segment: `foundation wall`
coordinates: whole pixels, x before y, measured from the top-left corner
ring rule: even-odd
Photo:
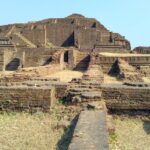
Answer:
[[[8,109],[8,108],[12,109],[23,108],[27,108],[29,109],[33,107],[40,107],[46,110],[47,109],[49,109],[55,102],[55,88],[40,87],[24,87],[26,86],[7,87],[3,86],[5,87],[0,87],[0,108],[3,109]]]
[[[123,57],[111,57],[103,56],[95,55],[97,56],[92,56],[91,63],[94,64],[101,65],[101,66],[104,71],[104,72],[108,73],[111,67],[115,61],[119,58],[123,59],[124,60],[130,64],[130,65],[135,66],[150,66],[150,57],[148,56],[136,56],[130,57],[132,56],[128,57],[129,56]]]
[[[63,55],[65,50],[62,48],[18,48],[17,51],[9,50],[7,50],[0,52],[0,65],[1,63],[0,71],[5,70],[5,69],[8,64],[12,66],[16,64],[12,61],[15,59],[18,59],[20,62],[20,67],[22,68],[31,67],[35,67],[44,66],[50,64],[60,64],[63,69],[64,65],[64,55]]]
[[[0,51],[0,71],[3,71],[4,69],[4,52],[2,51]]]
[[[108,85],[110,86],[102,86],[102,98],[105,99],[107,107],[113,109],[150,109],[150,88],[148,87],[138,88],[140,87],[133,87],[119,86],[113,87],[113,85]]]

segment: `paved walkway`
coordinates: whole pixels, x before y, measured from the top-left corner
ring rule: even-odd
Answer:
[[[69,150],[109,150],[108,139],[108,135],[106,127],[106,115],[104,111],[102,110],[93,110],[89,111],[85,111],[81,112],[74,134],[73,139],[69,147]]]

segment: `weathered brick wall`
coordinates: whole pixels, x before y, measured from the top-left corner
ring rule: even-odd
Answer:
[[[148,77],[150,78],[150,66],[140,66],[140,72],[143,76]]]
[[[41,66],[45,63],[46,59],[49,59],[47,58],[43,58],[44,53],[43,50],[44,49],[33,49],[31,50],[27,50],[25,53],[25,62],[24,67],[32,67]],[[49,55],[46,56],[46,53],[45,56],[46,57],[50,57],[50,55],[51,51],[50,53],[49,51]]]
[[[21,31],[21,34],[34,44],[38,46],[39,47],[40,45],[40,47],[45,45],[45,32],[44,25],[40,25],[40,24],[38,25],[30,25],[25,27],[24,30]]]
[[[82,52],[76,49],[73,49],[69,51],[69,60],[68,61],[69,65],[69,69],[76,69],[77,67],[80,68],[88,66],[88,65],[90,61],[91,60],[87,57],[89,57],[89,53],[84,51],[85,52]]]
[[[2,51],[0,51],[0,71],[3,71],[4,69],[4,52]]]
[[[68,56],[69,60],[68,58],[68,64],[69,64],[68,68],[72,70],[75,66],[75,61],[76,57],[75,50],[71,50],[68,52]]]
[[[90,63],[95,64],[101,65],[101,66],[105,72],[108,72],[114,62],[119,58],[123,59],[124,60],[130,64],[130,65],[135,66],[150,66],[150,56],[146,55],[148,56],[127,56],[123,57],[115,56],[117,57],[113,56],[112,57],[110,56],[105,56],[97,54],[98,55],[91,55],[92,59],[91,57],[92,62]]]
[[[64,22],[64,23],[49,24],[46,28],[47,28],[47,40],[49,43],[53,43],[53,44],[58,46],[62,46],[66,47],[67,46],[74,46],[74,26],[70,24]]]
[[[33,107],[40,107],[46,110],[50,108],[50,106],[54,104],[55,102],[55,88],[51,87],[36,87],[18,86],[10,86],[8,87],[4,86],[0,86],[0,108],[3,109],[10,109],[25,108],[29,109]]]
[[[123,57],[118,57],[120,56],[116,57],[110,57],[104,56],[100,56],[96,59],[96,63],[102,64],[106,64],[104,63],[109,64],[113,64],[114,63],[116,59],[120,58],[128,62],[129,64],[134,65],[149,65],[150,63],[150,56],[131,56],[127,57],[129,56]]]
[[[133,51],[137,52],[136,53],[149,54],[150,54],[150,47],[136,47],[136,49],[135,47]]]
[[[0,47],[0,71],[4,71],[6,66],[10,61],[11,60],[14,58],[15,58],[15,51],[14,47]]]
[[[20,74],[10,77],[8,77],[0,78],[0,87],[3,86],[7,87],[12,86],[24,86],[35,87],[35,85],[38,87],[55,87],[56,92],[55,96],[58,98],[63,98],[66,94],[67,89],[69,84],[65,82],[61,82],[59,78],[40,77],[39,77],[32,75],[29,76],[25,75],[21,75]]]
[[[14,73],[10,74],[0,77],[0,82],[20,82],[26,80],[28,80],[33,77],[40,76],[44,76],[45,74],[45,76],[53,74],[62,70],[64,68],[60,68],[62,67],[58,64],[51,64],[53,65],[42,66],[38,67],[26,68],[21,69]]]
[[[51,62],[53,60],[50,60],[53,55],[57,50],[56,49],[52,49],[38,48],[37,49],[35,48],[31,49],[26,49],[22,50],[25,52],[24,60],[22,61],[24,62],[23,66],[26,67],[33,67],[42,66]]]
[[[93,49],[96,44],[100,42],[100,32],[96,31],[98,30],[94,28],[92,29],[86,29],[86,28],[84,29],[82,28],[75,31],[75,42],[78,46],[79,49],[86,49],[88,50]]]
[[[14,60],[12,59],[18,58],[16,59],[20,60],[21,67],[25,68],[26,67],[35,67],[47,65],[51,63],[57,63],[62,65],[63,68],[63,59],[64,61],[63,55],[65,50],[62,48],[18,48],[17,51],[12,50],[8,50],[6,49],[3,55],[3,52],[1,52],[1,58],[2,62],[1,63],[3,68],[5,69],[7,65],[11,63]],[[62,53],[62,57],[61,59],[61,55]],[[56,54],[57,52],[57,56]]]
[[[120,47],[122,46],[108,45],[96,45],[93,51],[96,52],[106,52],[115,53],[113,52],[118,53],[128,53],[129,51],[125,48]]]
[[[108,108],[115,109],[150,109],[150,87],[132,87],[120,85],[103,85],[102,88],[102,98],[105,99],[106,103]]]
[[[52,43],[53,45],[66,47],[71,46],[76,46],[81,49],[83,50],[84,49],[89,50],[93,49],[94,45],[98,43],[109,44],[113,43],[115,45],[119,45],[125,48],[126,49],[130,49],[130,44],[124,37],[119,35],[120,34],[113,34],[106,29],[102,24],[95,19],[91,18],[80,17],[72,16],[73,17],[69,17],[61,19],[58,18],[54,19],[49,19],[37,22],[31,22],[27,24],[16,24],[12,25],[2,26],[0,28],[1,31],[0,36],[6,36],[7,33],[10,33],[11,38],[13,42],[18,47],[32,47],[30,46],[39,47],[43,47],[47,45],[48,44]],[[15,25],[15,29],[13,32],[12,30]]]
[[[12,48],[12,50],[9,49],[10,50],[5,49],[7,50],[4,50],[4,61],[3,59],[4,63],[3,66],[3,70],[7,70],[7,66],[12,60],[16,58],[15,53],[15,52]]]

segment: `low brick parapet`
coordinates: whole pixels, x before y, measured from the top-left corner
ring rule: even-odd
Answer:
[[[39,107],[45,110],[49,109],[55,102],[55,88],[53,87],[36,87],[18,86],[10,86],[8,87],[4,86],[0,86],[0,107],[2,110],[5,109],[15,109],[13,110],[20,109],[29,109],[35,107]]]
[[[136,87],[132,86],[120,85],[109,84],[109,85],[104,84],[101,86],[102,92],[102,97],[106,102],[107,107],[113,109],[146,109],[150,110],[150,87]]]

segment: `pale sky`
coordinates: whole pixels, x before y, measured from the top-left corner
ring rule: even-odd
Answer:
[[[60,18],[65,17],[73,13],[78,13],[82,14],[87,17],[95,18],[108,28],[110,31],[117,32],[123,35],[131,42],[132,48],[139,46],[150,46],[150,0],[2,0],[0,3],[1,4],[0,13],[0,25],[15,23],[21,23],[31,21],[36,21],[48,18]]]

